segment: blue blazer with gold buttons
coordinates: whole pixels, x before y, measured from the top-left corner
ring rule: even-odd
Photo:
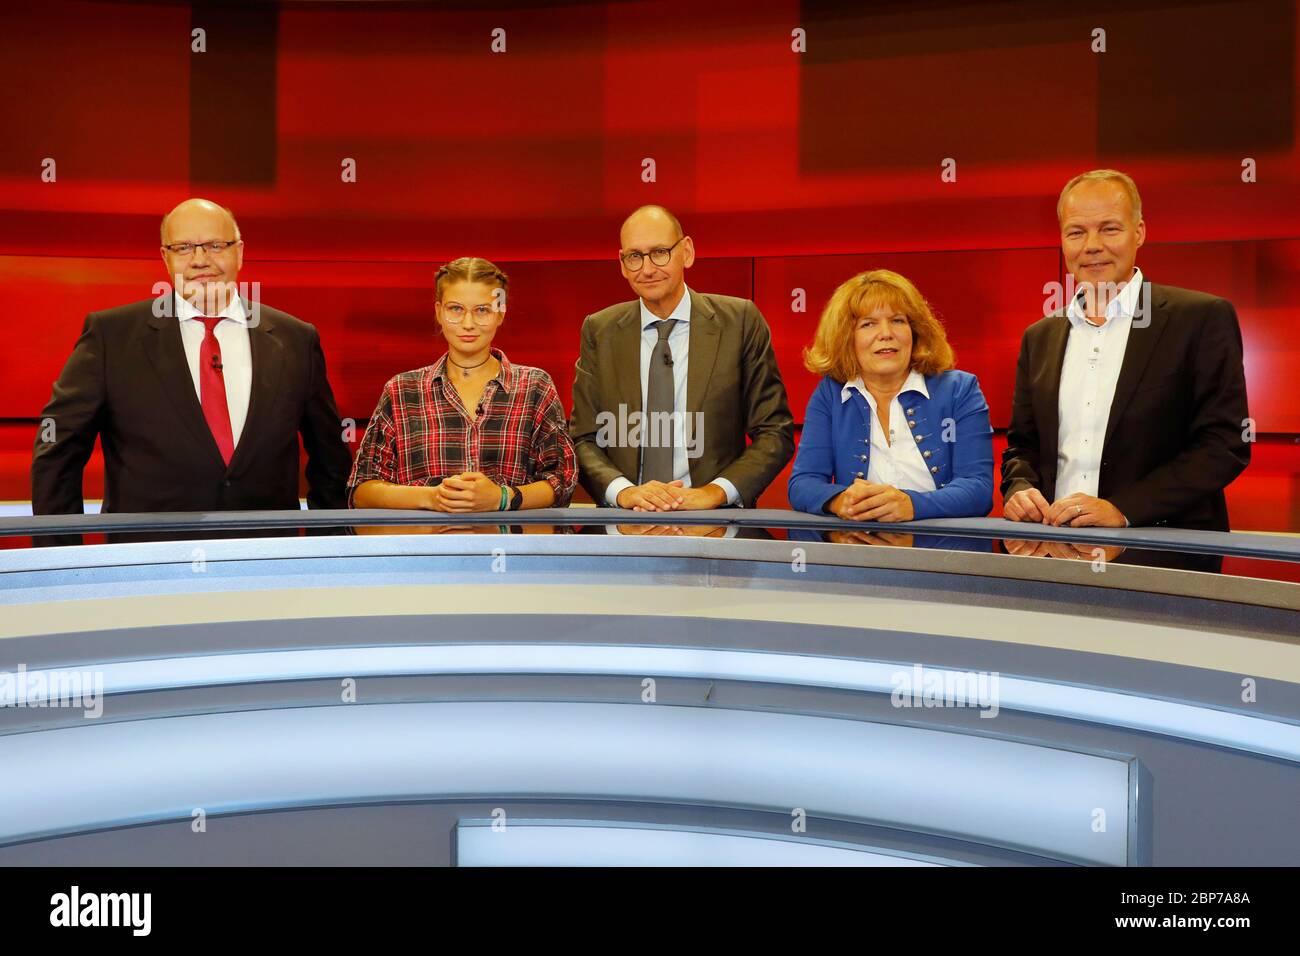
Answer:
[[[911,432],[933,474],[935,491],[904,490],[912,499],[915,519],[986,516],[993,505],[992,432],[987,404],[974,374],[952,370],[925,378],[930,397],[908,389],[898,395]],[[847,401],[841,401],[842,383],[826,376],[810,398],[787,493],[794,509],[821,514],[830,500],[850,486],[856,477],[868,475],[872,410],[865,397],[855,390]]]

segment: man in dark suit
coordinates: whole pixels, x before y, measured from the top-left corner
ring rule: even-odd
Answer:
[[[668,209],[646,205],[629,216],[620,231],[620,269],[638,298],[587,316],[582,328],[570,429],[579,460],[581,482],[598,504],[644,511],[693,510],[752,505],[793,455],[793,421],[765,319],[751,300],[691,291],[683,277],[696,258],[692,241]]]
[[[1137,187],[1128,176],[1113,170],[1096,170],[1071,179],[1061,194],[1058,211],[1065,262],[1077,288],[1064,309],[1031,325],[1022,337],[1002,479],[1005,518],[1056,525],[1116,527],[1154,525],[1226,531],[1229,525],[1224,489],[1249,464],[1248,415],[1240,330],[1232,303],[1207,294],[1147,282],[1134,263],[1146,235]]]
[[[316,508],[343,508],[350,460],[315,327],[238,294],[237,277],[243,261],[243,244],[232,213],[206,200],[190,199],[163,218],[161,255],[174,284],[164,296],[90,314],[45,408],[32,462],[32,502],[35,515],[83,512],[82,473],[98,435],[102,437],[106,484],[103,512],[203,512],[250,509],[297,509],[300,432],[308,455],[309,505]]]

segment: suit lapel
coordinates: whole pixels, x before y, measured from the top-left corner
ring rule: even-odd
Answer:
[[[1167,299],[1161,286],[1149,285],[1149,293],[1155,304],[1149,305],[1151,318],[1150,322],[1139,325],[1141,309],[1135,315],[1126,345],[1120,373],[1113,396],[1103,444],[1103,450],[1107,447],[1117,424],[1129,404],[1156,349],[1157,344],[1168,321]]]
[[[686,411],[691,415],[701,410],[716,361],[719,345],[719,324],[713,309],[706,299],[691,291],[691,317],[689,331],[689,346]]]
[[[203,414],[186,357],[178,319],[174,315],[161,317],[153,314],[148,321],[150,332],[145,338],[144,346],[147,358],[157,375],[171,406],[199,446],[224,466],[219,449]]]
[[[631,303],[629,309],[615,324],[612,348],[613,367],[617,378],[616,387],[620,402],[625,405],[629,413],[642,411],[641,375],[640,370],[641,327],[639,299]]]
[[[1071,326],[1070,321],[1063,315],[1050,326],[1044,351],[1048,358],[1043,379],[1038,388],[1038,393],[1042,398],[1042,426],[1041,447],[1056,450],[1059,434],[1059,391],[1064,358]],[[1050,464],[1055,468],[1055,458]]]
[[[629,423],[638,420],[643,407],[640,370],[641,329],[639,300],[634,300],[609,331],[612,336],[611,351],[613,382],[613,394],[629,415],[636,412],[638,417],[626,419]],[[636,481],[639,475],[640,446],[616,443],[606,450],[612,462],[629,478]],[[617,407],[605,410],[623,420]]]
[[[232,473],[251,453],[250,446],[254,444],[259,433],[256,426],[260,422],[272,422],[281,392],[280,374],[283,364],[283,344],[274,333],[275,323],[263,312],[255,323],[251,318],[252,312],[245,302],[245,314],[250,316],[248,330],[251,364],[251,378],[249,408],[241,434],[230,463]]]

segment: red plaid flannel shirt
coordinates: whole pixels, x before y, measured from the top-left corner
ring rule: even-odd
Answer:
[[[478,470],[497,483],[516,487],[545,479],[555,493],[555,507],[567,507],[577,481],[577,457],[567,429],[567,419],[552,379],[543,369],[512,365],[499,349],[490,350],[501,363],[500,373],[484,387],[477,416],[468,414],[451,380],[445,374],[447,354],[430,366],[399,374],[387,382],[358,450],[348,488],[348,502],[351,507],[356,486],[374,478],[398,485],[437,485],[444,477]]]

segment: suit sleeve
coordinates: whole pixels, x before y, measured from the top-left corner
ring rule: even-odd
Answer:
[[[1182,514],[1201,499],[1221,491],[1248,466],[1251,448],[1243,436],[1248,412],[1241,333],[1235,310],[1230,302],[1221,299],[1213,302],[1194,350],[1195,358],[1190,369],[1190,399],[1191,413],[1187,429],[1187,441],[1182,451],[1109,499],[1134,526],[1153,524]]]
[[[1007,434],[1007,445],[1002,455],[1001,492],[1004,501],[1019,491],[1036,487],[1050,499],[1051,495],[1042,487],[1042,476],[1039,458],[1040,454],[1039,425],[1035,420],[1032,395],[1030,335],[1028,329],[1023,336],[1016,371],[1011,418]]]
[[[103,336],[94,313],[86,317],[81,335],[52,390],[51,398],[41,413],[41,421],[35,442],[31,470],[32,503],[34,515],[84,513],[83,472],[106,416],[107,394]]]
[[[975,376],[964,380],[954,401],[953,415],[953,452],[952,479],[943,487],[930,492],[907,491],[913,502],[915,519],[966,517],[984,517],[990,512],[993,498],[993,468],[992,435],[988,406]]]
[[[803,427],[788,487],[788,497],[792,507],[799,510],[816,514],[826,514],[825,506],[836,496],[848,488],[852,481],[837,481],[834,472],[834,451],[830,402],[831,390],[825,385],[826,379],[815,389],[806,408]]]
[[[751,442],[738,458],[723,469],[717,477],[726,479],[737,488],[745,505],[750,507],[790,460],[794,451],[793,422],[786,393],[772,345],[769,327],[753,302],[746,301],[745,307],[744,333],[741,358],[745,387],[746,432]]]
[[[596,369],[597,355],[594,328],[590,316],[582,324],[580,354],[575,366],[575,376],[573,388],[573,411],[569,424],[569,433],[573,443],[579,468],[579,480],[597,505],[604,505],[607,487],[617,478],[625,477],[598,442],[597,415],[600,409]]]
[[[342,423],[327,376],[325,359],[317,330],[312,326],[310,334],[310,391],[299,428],[307,455],[306,477],[308,485],[307,504],[311,509],[341,509],[347,506],[347,482],[351,466],[351,454],[342,437]]]

